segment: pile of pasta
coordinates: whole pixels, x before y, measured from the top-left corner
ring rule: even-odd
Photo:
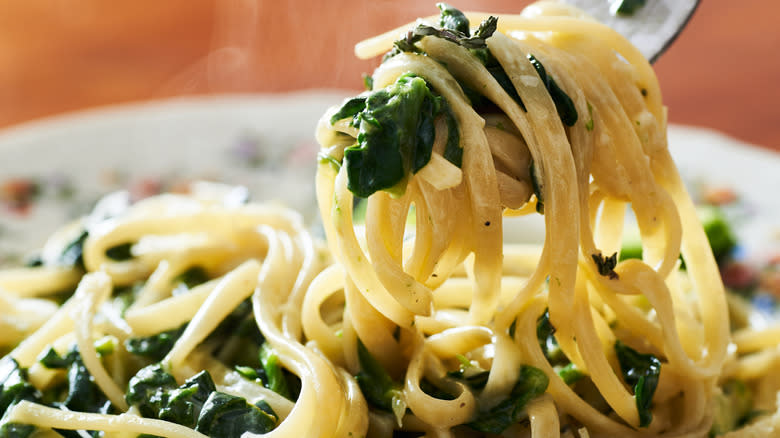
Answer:
[[[779,356],[775,337],[746,327],[732,338],[727,297],[709,244],[666,146],[666,115],[657,81],[645,58],[621,36],[570,8],[544,1],[513,17],[461,12],[442,3],[440,14],[358,44],[357,56],[368,58],[387,53],[362,94],[327,112],[317,130],[320,152],[316,189],[326,241],[314,237],[298,214],[277,204],[249,202],[245,189],[199,182],[185,194],[165,194],[134,202],[123,191],[102,199],[91,214],[55,232],[29,266],[0,270],[0,436],[82,436],[89,430],[107,436],[223,437],[264,435],[290,437],[659,436],[696,437],[736,430],[735,436],[766,436],[780,432],[780,417],[772,403],[780,385],[769,371]],[[507,217],[543,214],[544,245],[505,243],[503,227],[515,226]],[[642,258],[618,258],[628,217],[634,217],[642,240]],[[732,393],[764,388],[763,401],[742,406]],[[762,415],[749,415],[759,406],[770,410]]]

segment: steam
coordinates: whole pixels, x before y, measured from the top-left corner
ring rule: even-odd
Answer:
[[[202,92],[238,92],[251,90],[253,80],[252,76],[254,60],[253,55],[257,53],[259,4],[258,0],[214,0],[214,17],[210,49],[207,54],[168,80],[159,90],[157,94],[166,96]]]

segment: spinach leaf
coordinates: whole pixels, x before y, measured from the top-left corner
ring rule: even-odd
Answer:
[[[275,414],[269,413],[270,407],[265,402],[260,406],[251,405],[243,398],[215,391],[211,393],[202,408],[195,430],[214,438],[231,438],[239,436],[246,432],[261,434],[269,432],[276,426],[277,418]]]
[[[51,369],[64,369],[68,367],[77,360],[80,356],[77,349],[70,350],[64,357],[59,355],[51,346],[37,360],[45,367]]]
[[[483,369],[464,356],[458,354],[457,358],[460,363],[459,370],[450,372],[447,375],[453,378],[465,381],[472,389],[482,389],[486,384],[489,377],[489,371]]]
[[[42,395],[29,381],[27,370],[19,366],[18,362],[9,356],[5,356],[0,362],[0,419],[4,416],[8,410],[23,400],[34,402],[40,402]],[[5,423],[0,430],[0,436],[18,437],[25,438],[33,433],[37,429],[33,426],[13,423]]]
[[[444,29],[448,29],[460,32],[470,37],[470,24],[468,19],[463,12],[446,3],[437,3],[436,5],[440,10],[440,27]]]
[[[542,185],[541,180],[541,175],[538,174],[534,160],[531,160],[529,167],[529,171],[531,178],[532,187],[535,195],[537,199],[536,209],[539,214],[544,214],[544,197],[543,193],[541,189]]]
[[[183,333],[186,328],[186,323],[177,328],[162,332],[158,334],[146,337],[130,338],[125,341],[125,347],[130,353],[148,358],[156,362],[162,360],[170,351],[175,343]]]
[[[546,310],[537,320],[537,339],[542,350],[545,356],[551,363],[556,364],[568,361],[560,348],[554,335],[556,331],[555,327],[551,323],[549,317],[549,310]]]
[[[179,285],[175,289],[184,288],[188,290],[198,285],[206,282],[210,280],[208,272],[201,266],[193,266],[175,277],[174,276],[173,283]]]
[[[697,208],[697,215],[701,222],[714,256],[718,261],[722,261],[730,254],[737,244],[736,238],[723,212],[720,208],[713,206],[701,206]]]
[[[247,379],[266,386],[267,377],[264,370],[251,367],[247,366],[242,366],[238,365],[234,367],[235,371],[239,373],[243,377]]]
[[[348,118],[353,118],[352,125],[358,125],[359,123],[358,114],[362,112],[365,108],[367,96],[363,95],[359,95],[345,101],[337,112],[331,116],[330,123],[333,124],[339,121]]]
[[[131,251],[133,245],[132,241],[127,243],[120,244],[106,250],[106,256],[111,259],[117,261],[123,261],[131,259],[133,257]]]
[[[113,336],[107,335],[99,339],[94,342],[95,349],[97,354],[101,357],[107,356],[111,354],[115,351],[116,347],[117,339]]]
[[[203,371],[188,379],[182,386],[177,386],[175,379],[158,364],[154,364],[139,371],[130,381],[126,399],[129,404],[136,406],[144,417],[161,419],[189,427],[213,437],[231,437],[238,436],[247,431],[255,433],[267,433],[276,426],[278,418],[269,405],[262,401],[255,405],[251,405],[243,398],[221,393],[217,389],[208,371]]]
[[[167,405],[168,397],[168,393],[178,387],[174,377],[163,369],[162,365],[158,363],[143,368],[130,379],[125,397],[127,404],[137,406],[143,417],[157,418],[160,411],[163,407]]]
[[[84,269],[83,252],[83,245],[89,235],[85,228],[83,229],[80,234],[67,244],[59,258],[59,263],[68,267],[74,267]]]
[[[486,68],[506,93],[525,111],[527,110],[507,74],[503,68],[487,47],[486,41],[497,29],[497,18],[491,16],[481,23],[472,37],[469,32],[469,21],[462,12],[449,5],[439,3],[441,29],[419,24],[415,29],[409,31],[402,39],[395,41],[393,49],[384,56],[382,62],[402,52],[423,53],[416,43],[426,36],[431,36],[441,38],[459,45],[471,51]],[[467,86],[460,84],[473,106],[487,104],[479,93]]]
[[[109,403],[106,396],[97,385],[81,359],[80,354],[78,359],[69,366],[67,375],[68,381],[68,394],[62,405],[73,411],[98,413],[96,412],[107,411]]]
[[[438,387],[432,382],[426,378],[423,378],[420,382],[420,389],[428,395],[435,398],[443,400],[453,400],[458,398],[443,389]]]
[[[556,370],[561,379],[568,385],[571,385],[575,383],[586,376],[574,363],[570,363]]]
[[[209,373],[204,370],[189,379],[181,386],[173,390],[168,393],[166,402],[162,405],[158,413],[158,418],[164,420],[194,428],[204,405],[212,392],[216,391],[216,387]]]
[[[646,427],[652,422],[652,398],[657,387],[661,369],[661,363],[653,354],[642,354],[636,351],[619,340],[617,340],[614,346],[624,379],[627,384],[633,388],[640,419],[640,427]]]
[[[67,369],[67,387],[65,399],[54,403],[73,411],[98,413],[99,412],[107,412],[110,408],[110,403],[105,395],[95,382],[91,374],[87,369],[83,362],[78,348],[74,346],[67,354],[61,356],[51,347],[39,358],[39,362],[46,367],[52,369]],[[69,435],[77,436],[78,434],[72,431],[64,431]]]
[[[526,415],[523,408],[528,402],[544,393],[549,383],[549,379],[543,371],[531,366],[523,365],[520,369],[518,380],[507,398],[485,412],[481,412],[476,419],[467,425],[473,429],[481,432],[499,434],[512,425],[522,420]]]
[[[546,310],[537,320],[537,338],[540,346],[545,356],[552,365],[562,365],[569,362],[568,359],[560,348],[554,336],[555,328],[551,323],[549,317],[549,310]]]
[[[251,366],[239,365],[235,365],[234,368],[240,375],[247,379],[263,385],[267,388],[291,400],[295,400],[300,392],[300,379],[289,371],[283,368],[276,353],[268,343],[263,343],[262,346],[256,349],[259,368]]]
[[[371,354],[362,342],[358,339],[357,349],[359,362],[361,368],[356,377],[357,382],[363,394],[368,402],[372,405],[388,412],[394,412],[394,408],[402,398],[402,385],[394,381],[382,366]]]
[[[348,189],[357,196],[365,198],[377,191],[384,190],[401,193],[405,190],[405,179],[410,172],[416,173],[430,161],[435,133],[434,119],[442,113],[442,98],[432,92],[425,80],[413,74],[404,74],[388,87],[348,100],[332,118],[331,122],[352,117],[352,125],[359,128],[356,144],[345,149],[343,165],[347,167]],[[459,146],[459,135],[454,135],[456,130],[449,129],[451,141]],[[457,153],[450,144],[448,157],[457,160]]]
[[[554,335],[555,331],[555,327],[551,324],[549,317],[549,310],[546,309],[544,313],[537,319],[537,337],[540,347],[548,361],[552,364],[563,381],[569,386],[586,376],[577,368],[575,364],[570,362],[561,349]]]
[[[546,70],[539,60],[529,53],[527,57],[537,72],[548,91],[554,103],[559,116],[562,122],[568,126],[573,126],[578,119],[578,114],[571,98],[562,90],[551,76],[547,74]]]
[[[5,438],[26,438],[30,436],[35,432],[36,428],[35,426],[26,424],[10,423],[5,423],[0,426],[0,437]]]
[[[487,48],[482,49],[476,49],[471,51],[480,61],[510,98],[517,103],[524,112],[527,112],[527,108],[517,92],[510,78],[497,59]]]
[[[462,161],[463,149],[460,145],[460,133],[457,120],[449,104],[443,98],[441,101],[441,111],[444,117],[447,127],[448,135],[443,157],[456,166],[460,168],[462,165]]]
[[[627,16],[631,16],[635,14],[638,10],[645,6],[646,0],[618,0],[613,3],[610,9],[614,15]]]
[[[257,352],[265,340],[257,325],[252,312],[252,301],[248,298],[237,305],[235,309],[210,333],[205,342],[219,341],[232,337],[239,337],[240,344],[235,348],[235,352],[228,357],[222,353],[222,347],[227,343],[223,342],[215,342],[220,345],[213,353],[220,356],[227,366],[242,365],[256,366],[260,364]]]
[[[260,360],[266,376],[266,386],[273,391],[289,399],[293,398],[288,382],[278,357],[272,347],[268,343],[264,343],[260,350]]]
[[[715,436],[722,435],[728,432],[737,429],[759,413],[753,410],[754,401],[752,392],[748,386],[742,381],[738,380],[729,380],[721,386],[722,393],[715,396],[713,422],[709,436]]]
[[[30,255],[24,262],[24,266],[27,267],[39,267],[44,265],[43,260],[41,254],[37,253],[36,254]]]

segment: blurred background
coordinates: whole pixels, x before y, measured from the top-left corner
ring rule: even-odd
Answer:
[[[146,0],[111,2],[100,0],[0,0],[0,128],[63,112],[117,103],[167,98],[174,96],[234,93],[280,93],[304,89],[362,89],[361,73],[371,72],[378,61],[355,60],[352,48],[355,42],[423,16],[437,13],[433,0],[333,0],[325,1],[233,0]],[[710,127],[763,147],[780,151],[780,55],[780,31],[775,18],[780,15],[780,2],[761,0],[707,0],[702,2],[686,30],[655,66],[672,123]],[[503,0],[450,0],[451,4],[462,9],[509,13],[520,11],[529,1]]]

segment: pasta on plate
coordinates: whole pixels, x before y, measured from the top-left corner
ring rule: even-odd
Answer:
[[[729,301],[705,232],[666,147],[666,115],[657,81],[647,61],[621,36],[573,9],[540,1],[515,17],[465,13],[440,3],[441,14],[360,43],[355,49],[359,57],[385,56],[361,94],[327,111],[316,130],[320,151],[316,188],[326,241],[313,237],[298,214],[277,204],[249,202],[244,189],[211,183],[195,183],[187,194],[165,194],[133,202],[125,192],[109,195],[87,216],[53,234],[30,266],[0,270],[0,436],[84,436],[89,430],[107,436],[226,437],[264,435],[284,437],[670,436],[769,436],[780,433],[780,416],[774,403],[780,384],[770,371],[778,356],[778,328],[729,327]],[[540,215],[544,218],[544,245],[505,242],[503,228],[516,226],[511,216]],[[641,236],[641,256],[633,259],[622,249],[624,230],[634,220]]]

